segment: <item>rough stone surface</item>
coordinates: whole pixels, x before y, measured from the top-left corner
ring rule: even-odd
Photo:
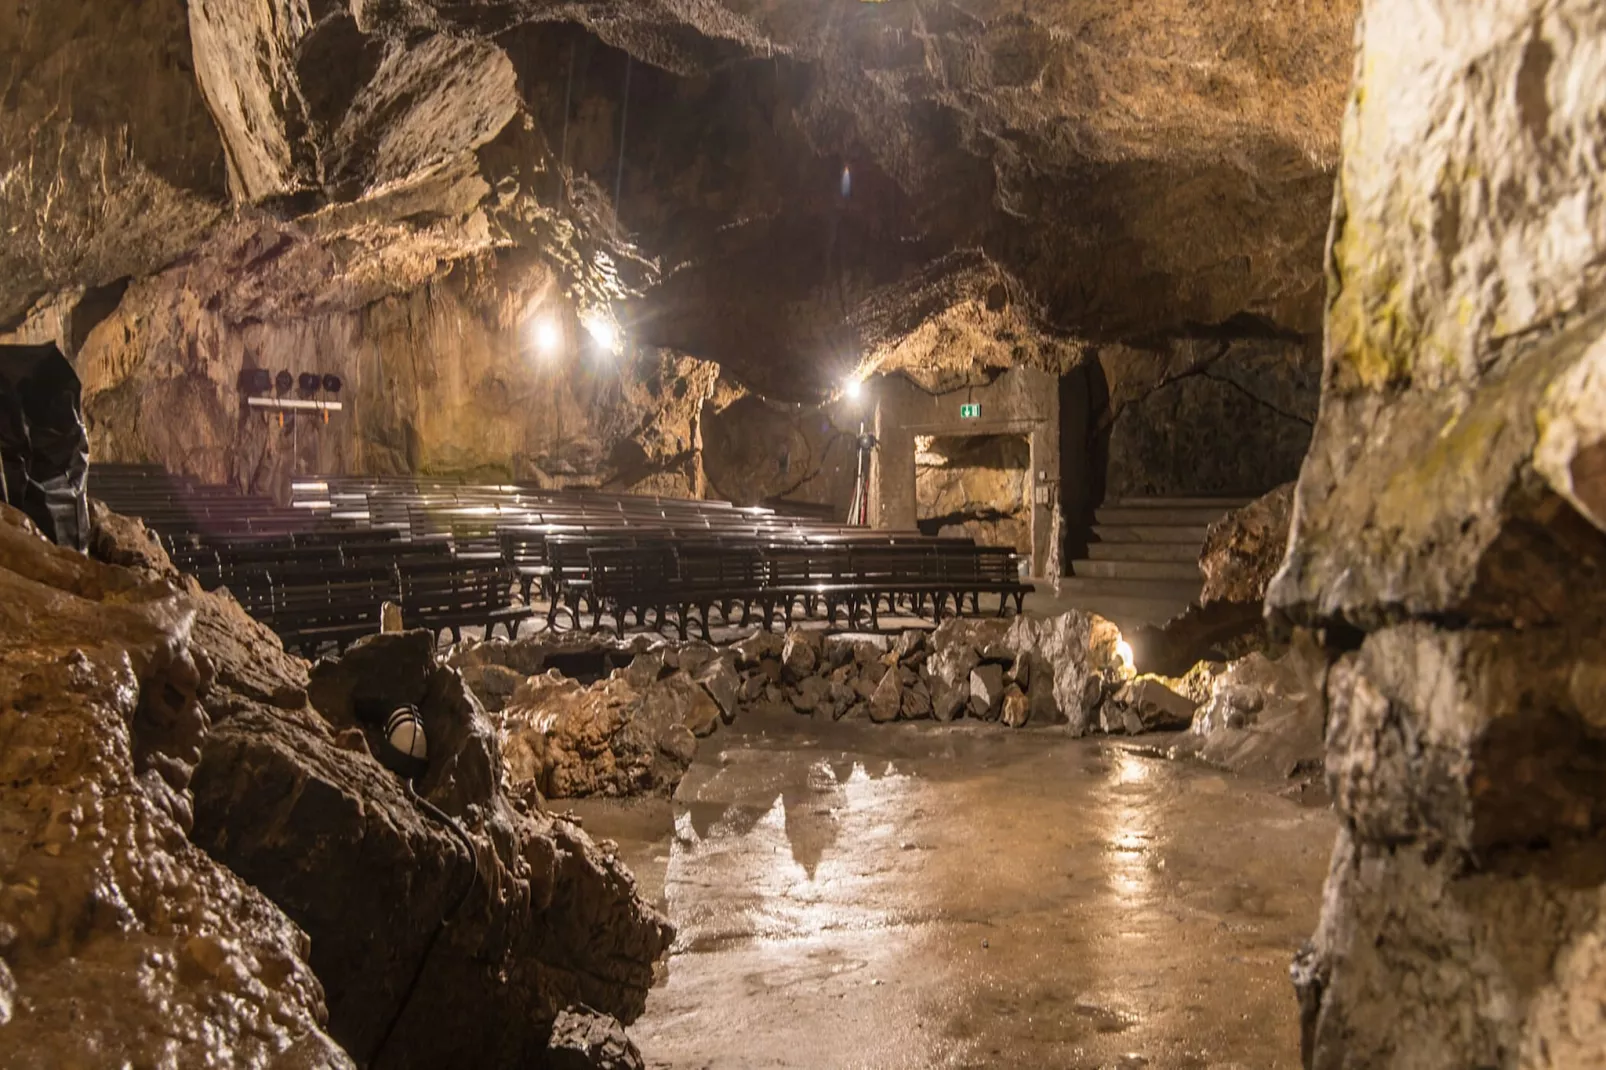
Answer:
[[[1230,664],[1208,678],[1207,691],[1192,721],[1189,739],[1177,746],[1179,753],[1192,754],[1213,765],[1236,772],[1250,772],[1282,777],[1319,771],[1322,763],[1324,705],[1309,687],[1301,657],[1291,654],[1275,660],[1256,652]]]
[[[573,1007],[560,1013],[554,1023],[544,1065],[554,1070],[645,1070],[645,1063],[639,1051],[616,1019],[593,1011],[585,1007]]]
[[[896,673],[885,673],[869,697],[869,715],[871,720],[880,723],[890,722],[897,719],[902,707],[902,688]]]
[[[990,663],[980,665],[971,672],[969,679],[970,710],[973,716],[986,720],[997,720],[1003,700],[1004,682],[1004,671],[1002,666]]]
[[[1297,962],[1308,1063],[1316,1067],[1598,1066],[1604,1041],[1601,834],[1606,825],[1601,687],[1606,547],[1597,500],[1606,427],[1599,416],[1606,333],[1599,316],[1606,221],[1598,196],[1603,129],[1598,105],[1582,87],[1606,79],[1606,13],[1595,3],[1496,0],[1478,5],[1371,0],[1365,7],[1331,241],[1326,365],[1321,413],[1296,492],[1290,549],[1266,602],[1315,662],[1309,677],[1326,713],[1328,782],[1343,824],[1312,949]]]
[[[1100,351],[1099,370],[1109,394],[1108,406],[1098,419],[1108,425],[1106,495],[1110,497],[1217,495],[1257,495],[1298,476],[1317,414],[1321,363],[1317,337],[1303,338],[1178,339],[1157,350],[1118,348]]]
[[[268,1065],[285,1058],[311,1068],[355,1065],[325,1032],[324,989],[310,967],[308,938],[277,906],[185,838],[192,811],[191,780],[209,725],[197,695],[214,684],[208,664],[191,643],[195,606],[172,586],[56,548],[24,529],[20,513],[0,507],[0,920],[0,1064],[21,1069],[100,1064],[107,1054],[152,1065]]]
[[[1291,482],[1279,487],[1246,506],[1231,512],[1211,525],[1199,558],[1200,569],[1205,578],[1199,601],[1204,607],[1218,601],[1259,604],[1263,602],[1268,585],[1281,564],[1287,545],[1295,484]]]
[[[999,718],[1002,723],[1011,728],[1020,728],[1029,722],[1031,710],[1027,695],[1017,686],[1010,684],[1005,690],[1002,701]]]
[[[719,708],[709,694],[685,673],[677,672],[662,679],[633,681],[625,671],[589,687],[553,672],[527,679],[498,719],[511,780],[534,782],[546,797],[619,796],[672,792],[696,753],[696,729],[712,732],[720,720]]]
[[[261,888],[312,936],[312,964],[328,991],[331,1034],[369,1065],[523,1065],[543,1051],[552,1020],[569,1003],[582,1002],[628,1020],[641,1013],[654,962],[672,937],[666,922],[640,899],[628,873],[575,828],[509,797],[497,731],[454,669],[436,664],[429,644],[404,633],[372,636],[315,668],[308,690],[328,707],[266,703],[221,672],[202,697],[215,722],[195,773],[195,839],[238,874]],[[419,708],[428,740],[428,765],[410,790],[371,756],[386,748],[381,719],[393,703]],[[442,1034],[419,1009],[427,1006],[468,1028]],[[259,665],[272,665],[276,646],[268,636]],[[204,648],[209,659],[229,664],[235,655]],[[275,690],[291,697],[293,678]]]
[[[794,630],[787,634],[781,653],[781,663],[791,681],[799,681],[814,674],[819,662],[819,640],[817,636],[801,630]]]

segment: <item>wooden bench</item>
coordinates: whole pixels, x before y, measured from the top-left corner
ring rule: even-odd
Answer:
[[[270,575],[272,605],[267,621],[287,647],[297,647],[310,658],[324,645],[332,643],[340,650],[357,638],[380,631],[382,603],[398,599],[395,574],[390,568],[309,572],[286,568]]]
[[[455,642],[461,643],[463,626],[483,626],[485,639],[493,638],[497,625],[503,626],[510,640],[516,638],[520,624],[535,614],[531,607],[514,605],[509,597],[513,576],[498,562],[466,562],[450,560],[436,563],[405,562],[396,566],[400,605],[405,625],[410,628],[426,628],[436,635],[449,630]]]

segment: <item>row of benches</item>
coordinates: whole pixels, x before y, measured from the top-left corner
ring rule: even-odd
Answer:
[[[757,613],[767,628],[800,612],[879,628],[880,614],[902,608],[929,616],[980,611],[982,594],[998,595],[998,613],[1020,608],[1030,586],[1019,579],[1014,551],[906,532],[871,531],[716,503],[502,487],[426,486],[409,495],[405,484],[389,479],[360,491],[368,505],[363,514],[349,483],[343,491],[349,516],[304,509],[264,512],[261,503],[208,509],[228,496],[148,471],[125,474],[97,469],[96,492],[117,510],[164,509],[163,536],[176,562],[209,587],[228,586],[252,614],[269,623],[289,644],[310,651],[330,642],[337,646],[377,628],[381,602],[398,602],[408,624],[460,636],[463,627],[506,628],[510,636],[545,603],[546,626],[590,627],[675,626],[683,637],[694,627],[707,636],[715,620],[746,623]],[[406,522],[373,524],[373,504],[404,502]],[[194,519],[222,515],[231,508],[272,522],[219,525]]]

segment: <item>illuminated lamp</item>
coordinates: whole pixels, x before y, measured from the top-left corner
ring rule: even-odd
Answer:
[[[562,330],[556,319],[551,316],[542,316],[532,324],[530,332],[531,339],[538,353],[544,356],[552,356],[560,350],[563,341]]]
[[[616,354],[620,351],[622,338],[619,328],[606,312],[593,311],[585,314],[582,319],[582,326],[595,344],[597,348],[610,354]]]

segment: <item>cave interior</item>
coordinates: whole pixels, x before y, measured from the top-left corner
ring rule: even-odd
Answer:
[[[1073,0],[15,0],[0,19],[0,1065],[348,1067],[1015,1067],[1606,1068],[1606,319],[1606,7],[1593,0]]]

